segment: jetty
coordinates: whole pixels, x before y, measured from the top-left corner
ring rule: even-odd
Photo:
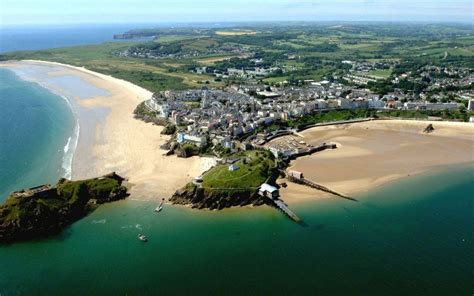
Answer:
[[[355,199],[350,197],[335,191],[330,189],[326,187],[316,183],[312,181],[307,179],[303,179],[302,182],[303,184],[313,188],[319,190],[330,193],[337,196],[350,200],[354,201],[358,201]]]
[[[284,213],[291,219],[296,222],[300,224],[301,220],[294,212],[292,212],[289,208],[282,200],[278,199],[279,200],[274,200],[275,205]]]
[[[301,172],[291,170],[286,172],[285,171],[288,181],[299,184],[305,185],[309,187],[335,195],[352,201],[357,201],[357,199],[348,196],[341,193],[335,191],[329,188],[319,184],[313,181],[306,179]]]
[[[278,188],[266,183],[265,183],[260,186],[258,193],[261,196],[270,199],[273,204],[291,219],[296,222],[300,224],[301,220],[295,213],[291,211],[287,205],[279,198],[279,192]]]

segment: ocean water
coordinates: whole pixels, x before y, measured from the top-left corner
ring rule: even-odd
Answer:
[[[5,52],[21,50],[36,50],[69,46],[93,44],[98,44],[111,41],[118,41],[113,39],[113,34],[119,34],[131,29],[136,28],[134,25],[81,25],[83,26],[73,25],[66,26],[52,25],[47,26],[44,25],[40,26],[20,26],[0,27],[0,53]]]
[[[105,42],[126,42],[131,40],[113,40],[114,34],[120,34],[132,29],[149,28],[206,27],[225,27],[234,25],[229,23],[217,24],[206,23],[200,24],[190,23],[192,24],[182,23],[161,23],[143,24],[111,24],[67,25],[42,25],[4,26],[0,26],[0,53],[13,51],[26,50],[37,50],[80,45],[99,44]],[[149,38],[144,38],[143,40],[149,40]]]
[[[167,205],[160,214],[152,212],[156,204],[148,202],[125,201],[104,206],[70,227],[60,236],[36,242],[22,243],[0,247],[0,294],[5,295],[272,295],[471,295],[474,284],[474,224],[473,203],[474,181],[473,166],[404,180],[359,197],[359,203],[336,198],[294,206],[294,210],[306,223],[302,226],[294,223],[277,211],[266,207],[251,209],[234,209],[217,212],[201,211]],[[137,239],[139,232],[148,235],[149,243],[143,243]]]
[[[10,70],[0,68],[0,201],[4,200],[11,191],[46,183],[56,183],[59,177],[70,176],[70,169],[74,148],[74,136],[76,127],[75,120],[66,100],[54,94],[34,83],[22,80]]]

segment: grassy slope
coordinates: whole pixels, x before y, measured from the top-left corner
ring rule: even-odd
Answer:
[[[255,188],[261,185],[271,175],[271,170],[274,166],[274,160],[268,152],[260,151],[254,151],[236,155],[238,156],[250,158],[245,164],[243,159],[239,160],[236,164],[241,168],[236,171],[229,171],[228,169],[229,165],[222,164],[215,167],[208,172],[203,177],[203,189],[244,189]]]
[[[22,220],[32,216],[37,216],[48,215],[47,213],[54,213],[63,208],[67,208],[78,205],[84,205],[92,197],[105,196],[121,187],[117,180],[108,178],[102,179],[93,179],[77,181],[67,181],[57,186],[57,194],[44,197],[39,197],[17,198],[10,196],[0,208],[0,225],[10,221],[19,219]],[[86,196],[80,194],[82,188],[86,188],[90,195]]]
[[[373,70],[369,72],[369,75],[375,78],[380,79],[386,79],[391,76],[392,71],[390,70]]]
[[[129,81],[145,88],[151,91],[157,91],[171,89],[182,89],[199,87],[203,85],[203,81],[207,80],[211,82],[210,87],[219,87],[221,84],[213,82],[211,76],[193,74],[186,72],[169,72],[170,66],[166,64],[167,60],[161,61],[157,61],[145,59],[120,57],[114,54],[132,45],[136,45],[138,43],[126,42],[116,42],[114,43],[106,43],[98,45],[78,46],[55,49],[35,51],[25,51],[6,54],[1,58],[8,59],[33,59],[58,62],[79,66],[83,66],[88,69]],[[195,45],[197,48],[203,44],[199,43]],[[176,66],[182,66],[179,62]]]

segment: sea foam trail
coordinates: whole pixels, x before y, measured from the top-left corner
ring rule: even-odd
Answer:
[[[67,103],[75,118],[76,118],[76,122],[73,134],[71,137],[69,137],[67,142],[63,149],[64,153],[62,165],[62,169],[64,170],[64,178],[68,179],[72,179],[72,167],[74,155],[78,144],[79,139],[80,129],[79,121],[77,120],[77,116],[69,100],[65,96],[61,96]]]
[[[68,138],[68,140],[64,148],[64,153],[62,167],[64,171],[64,178],[69,179],[73,178],[72,177],[72,166],[74,154],[77,147],[78,140],[79,136],[79,131],[80,129],[79,124],[76,124],[73,136]]]

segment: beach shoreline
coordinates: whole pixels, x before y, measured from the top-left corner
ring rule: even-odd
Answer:
[[[314,145],[326,142],[336,143],[338,148],[334,150],[327,150],[311,155],[302,157],[292,161],[288,169],[302,172],[306,178],[343,194],[356,198],[381,187],[407,178],[434,173],[440,173],[456,166],[465,166],[472,167],[474,163],[474,124],[469,123],[407,120],[376,120],[367,122],[333,126],[317,127],[303,131],[298,139]],[[328,193],[320,192],[308,187],[292,183],[285,179],[281,179],[277,182],[286,182],[289,186],[280,190],[284,200],[290,204],[294,204],[324,198],[337,197]],[[429,134],[423,133],[424,128],[429,124],[433,124],[435,131]],[[293,137],[287,136],[277,141],[285,141]]]
[[[170,197],[176,190],[207,169],[213,164],[214,159],[194,157],[187,159],[163,155],[164,151],[159,148],[169,137],[160,134],[162,127],[143,122],[134,118],[133,111],[140,102],[151,97],[152,93],[129,82],[91,71],[84,68],[52,62],[26,60],[2,62],[0,66],[15,72],[21,79],[34,82],[67,100],[77,121],[80,132],[79,138],[72,162],[72,179],[81,179],[93,177],[113,171],[127,177],[132,186],[130,200],[159,200]],[[78,83],[83,89],[71,89],[72,82]]]
[[[4,62],[0,65],[14,71],[23,79],[35,82],[67,99],[78,121],[80,133],[72,163],[72,179],[88,178],[114,171],[129,178],[132,187],[130,200],[156,200],[167,199],[178,189],[213,165],[215,160],[211,158],[194,157],[186,159],[163,155],[164,151],[159,148],[169,137],[159,134],[162,128],[136,120],[133,116],[133,111],[140,102],[151,97],[152,93],[129,82],[91,71],[84,68],[52,62],[27,60]],[[368,122],[334,126],[316,127],[300,132],[307,143],[318,144],[325,141],[339,144],[335,151],[324,151],[292,161],[290,169],[301,170],[308,178],[332,189],[351,196],[356,196],[407,177],[441,170],[452,165],[474,163],[473,141],[474,125],[469,123],[407,120],[377,120]],[[290,205],[332,197],[333,195],[279,179],[279,183],[286,182],[289,187],[281,189],[282,199]],[[61,86],[61,78],[75,77],[105,93],[92,89],[77,90],[77,94],[73,95]],[[435,132],[427,135],[420,132],[429,122],[435,126]],[[408,165],[406,169],[399,169],[411,160],[415,162],[417,150],[422,149],[417,165]],[[443,161],[437,161],[435,155],[449,151]],[[347,174],[346,170],[359,171],[360,175]],[[461,153],[462,157],[452,157],[452,153]],[[427,152],[431,142],[436,147]],[[390,146],[399,146],[400,150],[393,150]],[[384,152],[391,157],[383,158]],[[364,162],[367,168],[361,170]],[[388,141],[388,145],[379,144]],[[85,92],[88,96],[80,95]]]

